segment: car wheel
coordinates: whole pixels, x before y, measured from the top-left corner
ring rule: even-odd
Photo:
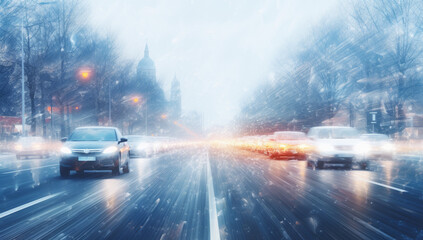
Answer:
[[[70,169],[65,167],[60,166],[60,173],[61,177],[68,177],[70,173]]]
[[[119,175],[120,173],[120,167],[118,166],[114,167],[112,170],[112,174],[115,175]]]
[[[123,167],[123,173],[129,173],[129,160],[127,160],[127,161]]]
[[[315,165],[313,161],[307,160],[307,167],[312,168],[310,169],[315,170]]]
[[[120,161],[120,155],[118,161],[117,167],[116,165],[112,170],[112,174],[115,175],[119,175],[120,173],[121,164],[120,166],[121,159]]]
[[[323,169],[324,167],[324,162],[322,161],[317,161],[317,163],[316,168],[319,169]]]

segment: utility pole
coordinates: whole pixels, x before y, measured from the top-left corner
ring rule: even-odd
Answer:
[[[109,77],[108,90],[108,125],[111,126],[111,85],[110,87],[111,83],[111,79]]]
[[[22,71],[21,85],[22,89],[21,90],[22,112],[21,120],[22,122],[22,135],[25,136],[26,136],[25,125],[25,92],[24,73],[24,22],[23,15],[21,21],[22,21],[21,26],[21,73]]]

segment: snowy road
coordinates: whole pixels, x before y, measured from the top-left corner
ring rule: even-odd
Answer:
[[[314,171],[306,167],[305,161],[285,161],[271,160],[259,154],[230,149],[219,149],[201,147],[171,152],[150,158],[131,159],[131,173],[114,176],[108,172],[88,172],[83,175],[72,174],[70,178],[63,179],[58,176],[58,158],[17,160],[12,156],[0,159],[0,239],[100,239],[123,239],[133,238],[142,239],[338,239],[356,238],[389,239],[423,238],[423,162],[412,160],[380,161],[372,164],[369,171],[329,169]]]

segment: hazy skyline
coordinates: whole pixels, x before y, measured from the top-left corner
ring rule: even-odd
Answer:
[[[272,79],[276,60],[288,59],[293,52],[299,41],[309,34],[313,26],[321,20],[336,15],[338,4],[336,0],[318,1],[309,0],[301,1],[226,1],[222,0],[204,1],[181,0],[177,1],[134,1],[92,0],[89,5],[91,11],[89,21],[99,32],[109,33],[116,36],[122,58],[138,62],[143,56],[145,44],[149,45],[150,55],[155,62],[157,71],[157,78],[162,84],[167,95],[174,75],[180,80],[182,93],[182,110],[186,112],[192,110],[204,112],[206,126],[228,123],[239,112],[242,102],[247,101],[257,85]]]

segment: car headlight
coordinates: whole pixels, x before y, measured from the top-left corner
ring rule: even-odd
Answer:
[[[22,145],[21,144],[17,144],[16,146],[15,144],[15,150],[19,151],[22,150]]]
[[[357,153],[362,153],[360,154],[369,153],[371,151],[371,147],[367,144],[363,143],[361,143],[359,144],[354,147],[354,151]]]
[[[103,150],[103,153],[108,154],[114,153],[118,151],[118,148],[115,146],[110,146]]]
[[[333,145],[327,144],[322,144],[318,146],[319,151],[323,152],[327,152],[334,151],[335,149]]]
[[[310,146],[306,144],[300,144],[299,146],[298,144],[298,149],[300,149],[302,151],[310,150],[311,146]]]
[[[70,148],[66,147],[62,147],[60,150],[61,153],[64,154],[71,154],[72,152]]]
[[[382,148],[384,151],[391,152],[395,150],[395,148],[394,144],[390,143],[386,143],[382,145]]]

